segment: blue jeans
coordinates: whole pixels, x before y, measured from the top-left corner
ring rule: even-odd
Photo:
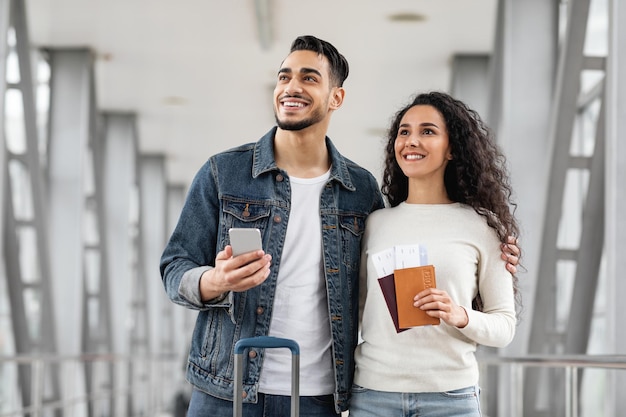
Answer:
[[[349,417],[379,417],[383,416],[390,417],[481,417],[479,398],[479,388],[474,386],[446,392],[409,393],[384,392],[371,390],[357,385],[353,385]]]
[[[217,398],[200,391],[194,389],[191,398],[187,414],[187,417],[233,417],[233,402]],[[291,403],[291,398],[288,396],[283,396],[259,394],[259,400],[257,404],[244,403],[242,409],[244,417],[290,417]],[[323,396],[302,396],[300,399],[300,417],[336,417],[340,415],[335,412],[333,395],[325,395]]]

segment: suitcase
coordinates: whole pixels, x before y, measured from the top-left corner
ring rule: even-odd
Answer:
[[[291,390],[291,417],[299,417],[299,380],[300,352],[298,343],[295,340],[268,336],[257,336],[259,337],[244,338],[236,342],[234,349],[234,361],[235,381],[233,407],[233,417],[242,417],[242,405],[243,401],[242,397],[243,389],[243,353],[246,348],[254,347],[261,348],[290,348],[292,355]]]

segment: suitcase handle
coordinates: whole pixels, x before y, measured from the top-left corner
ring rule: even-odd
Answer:
[[[300,351],[298,343],[294,340],[269,336],[258,336],[239,340],[235,343],[234,352],[234,366],[235,378],[233,396],[233,417],[242,417],[243,371],[243,353],[246,348],[254,347],[263,348],[289,348],[292,354],[291,407],[291,417],[299,417],[299,379]]]
[[[251,347],[266,348],[280,348],[282,347],[291,349],[292,355],[299,355],[299,345],[295,340],[268,336],[258,336],[249,338],[241,339],[236,342],[234,350],[234,354],[242,354],[245,348]]]

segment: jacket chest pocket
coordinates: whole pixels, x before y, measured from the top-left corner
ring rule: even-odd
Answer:
[[[257,227],[262,231],[266,228],[267,222],[271,212],[271,207],[269,205],[258,202],[234,201],[225,200],[223,203],[223,217],[225,229],[237,227]]]

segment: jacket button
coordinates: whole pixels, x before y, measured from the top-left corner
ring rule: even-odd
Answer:
[[[276,175],[276,179],[278,182],[282,182],[284,180],[284,176],[282,174],[278,174]]]
[[[274,223],[280,223],[281,221],[281,217],[277,215],[273,218]]]
[[[259,315],[263,314],[264,310],[264,308],[259,306],[256,310],[256,314]]]
[[[248,354],[249,358],[256,358],[257,354],[257,352],[253,350],[250,350]]]

